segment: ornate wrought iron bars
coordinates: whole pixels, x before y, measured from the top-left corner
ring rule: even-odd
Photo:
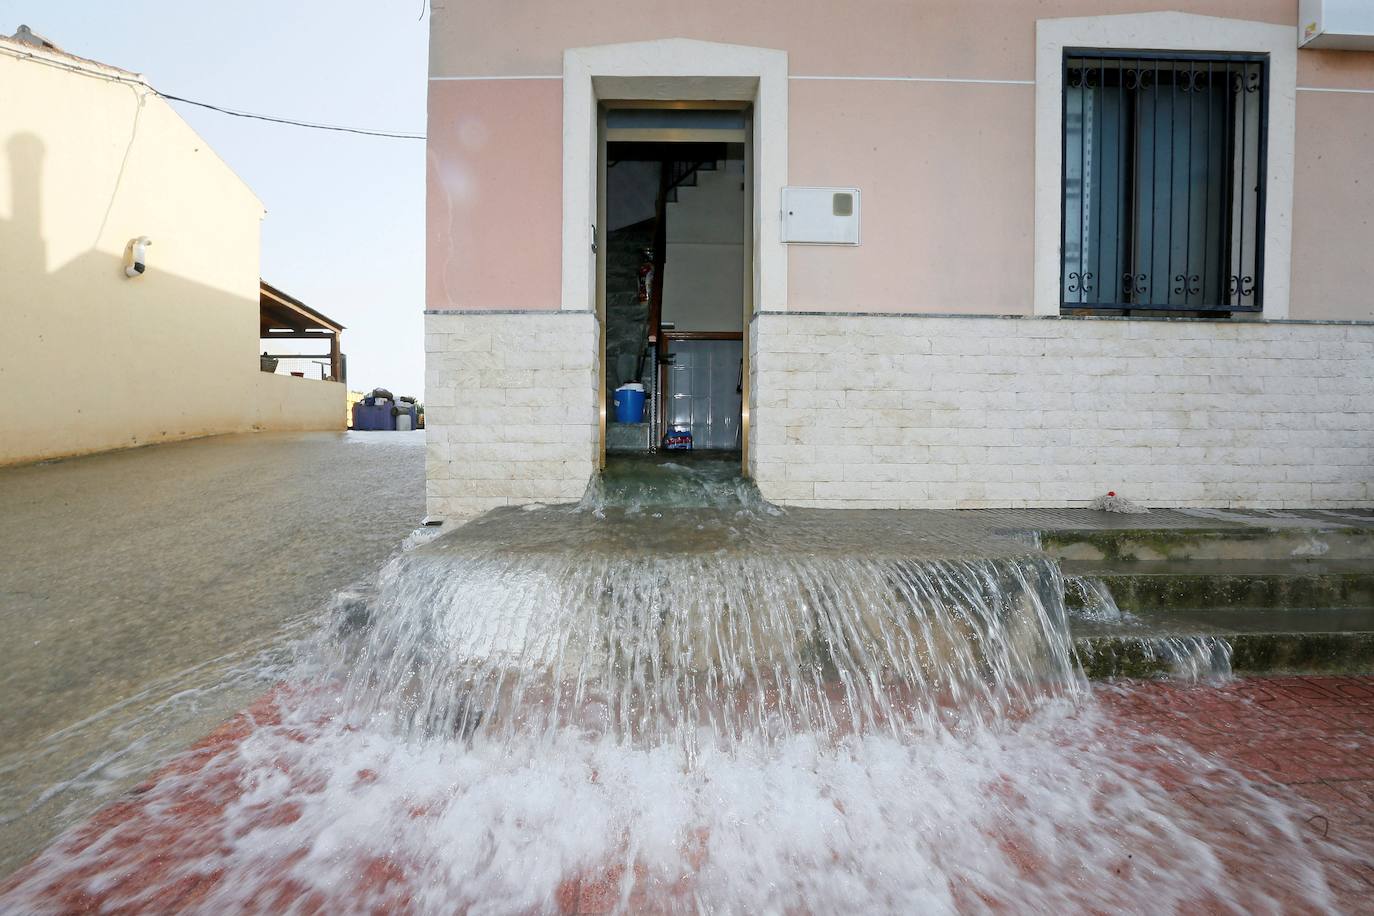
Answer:
[[[1096,51],[1069,49],[1064,58],[1061,306],[1067,309],[1217,313],[1260,311],[1262,303],[1265,149],[1267,112],[1267,58],[1261,55]]]

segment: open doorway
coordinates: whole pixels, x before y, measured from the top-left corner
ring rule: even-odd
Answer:
[[[680,457],[733,455],[743,463],[748,376],[744,335],[752,288],[751,176],[748,108],[727,103],[605,103],[601,113],[601,157],[598,232],[598,284],[603,336],[604,453],[648,453],[690,446]],[[635,416],[636,388],[643,388],[644,410]]]

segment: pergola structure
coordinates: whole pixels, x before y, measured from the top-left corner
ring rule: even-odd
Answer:
[[[269,357],[281,359],[328,359],[330,367],[327,380],[346,382],[346,369],[344,357],[341,351],[341,332],[345,327],[302,302],[265,282],[260,280],[260,337],[262,341],[282,339],[315,340],[328,341],[329,353],[265,353]]]

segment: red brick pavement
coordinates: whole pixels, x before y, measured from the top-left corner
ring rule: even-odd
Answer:
[[[1196,686],[1167,682],[1136,682],[1097,689],[1103,703],[1116,719],[1150,734],[1172,739],[1208,755],[1263,791],[1300,808],[1308,832],[1303,843],[1325,863],[1337,906],[1347,913],[1374,913],[1374,677],[1289,677],[1243,679],[1221,686]],[[1237,835],[1227,866],[1240,876],[1256,868],[1246,854],[1255,837],[1244,835],[1245,826],[1227,817],[1240,807],[1245,785],[1198,787],[1190,769],[1162,760],[1153,772],[1185,807],[1217,831]],[[565,914],[604,914],[617,909],[624,870],[618,866],[603,874],[565,883],[557,900]],[[1298,897],[1285,898],[1283,888],[1273,888],[1267,895],[1285,912],[1311,912],[1310,903]],[[656,911],[654,902],[633,894],[629,908],[635,913]],[[1222,905],[1200,902],[1198,912],[1223,911]],[[1261,873],[1247,876],[1258,886],[1273,884]]]
[[[1115,719],[1142,732],[1172,739],[1173,757],[1161,750],[1151,769],[1184,808],[1209,827],[1209,841],[1221,847],[1226,866],[1284,912],[1307,912],[1311,904],[1272,885],[1249,852],[1265,838],[1229,815],[1257,790],[1301,807],[1305,846],[1325,862],[1338,907],[1349,913],[1374,912],[1374,677],[1241,679],[1228,685],[1199,687],[1157,682],[1098,688],[1102,704]],[[179,867],[215,850],[217,831],[207,829],[240,792],[235,771],[220,766],[226,750],[259,725],[279,723],[275,696],[270,695],[216,731],[123,800],[107,807],[58,842],[74,863],[42,890],[43,905],[63,913],[103,912],[112,895],[125,900],[144,892],[138,910],[159,913],[192,908],[229,877],[221,871],[195,872]],[[601,914],[618,908],[624,869],[619,867],[563,883],[554,903],[565,914]],[[358,891],[375,911],[406,911],[411,900],[405,867],[379,857],[358,870]],[[329,912],[328,902],[285,880],[264,885],[250,906],[265,911]],[[635,892],[628,901],[632,912],[650,912],[691,902],[691,887],[658,889],[659,900]],[[150,812],[141,801],[149,785],[167,779],[183,779],[187,788],[172,808]],[[82,856],[116,825],[139,827],[117,832],[119,840],[96,857]],[[1194,750],[1207,754],[1226,778],[1201,779]],[[285,824],[299,816],[288,800],[262,816]],[[118,872],[98,893],[83,889],[86,877]],[[25,877],[28,867],[0,885],[0,910],[7,909],[4,897]],[[1221,903],[1199,900],[1198,912],[1221,911]],[[1178,760],[1180,749],[1193,759]],[[376,778],[363,770],[358,779]]]
[[[1173,738],[1229,766],[1260,791],[1298,807],[1307,831],[1303,844],[1325,863],[1337,904],[1347,913],[1374,913],[1374,677],[1285,677],[1240,679],[1224,686],[1200,688],[1162,682],[1136,683],[1126,689],[1101,691],[1106,706],[1121,720],[1150,733]],[[1179,795],[1181,804],[1222,825],[1224,813],[1234,808],[1242,786],[1203,788],[1183,777],[1164,784]],[[1244,872],[1244,858],[1228,864]],[[1302,910],[1302,901],[1293,901],[1292,910]],[[1221,829],[1237,830],[1233,823]]]

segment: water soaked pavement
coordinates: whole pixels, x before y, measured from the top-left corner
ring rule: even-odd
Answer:
[[[641,912],[646,911],[1214,912],[1360,911],[1371,891],[1374,684],[1367,678],[1275,679],[1193,684],[1130,682],[1088,689],[1072,664],[1059,575],[1009,516],[774,511],[703,462],[655,461],[645,487],[604,487],[580,509],[505,509],[389,564],[371,597],[343,603],[316,648],[322,652],[241,714],[68,833],[0,887],[0,908],[33,911]],[[278,677],[284,653],[272,650],[218,669],[247,695]],[[192,687],[121,725],[128,737],[189,720],[165,713],[206,701]],[[238,570],[244,561],[212,554],[205,571]]]
[[[189,744],[262,693],[290,662],[290,640],[309,631],[336,588],[373,574],[424,515],[424,433],[296,433],[225,436],[0,470],[0,626],[6,648],[0,686],[0,876],[8,873],[56,833],[125,790],[171,753]]]
[[[1374,678],[1264,678],[1210,686],[1134,682],[1098,690],[1103,716],[1086,745],[1069,739],[1058,752],[1092,770],[1131,745],[1133,780],[1089,786],[1093,797],[1074,807],[1078,819],[1056,823],[1046,846],[1039,806],[1052,798],[1019,799],[1014,776],[1004,772],[985,785],[987,816],[962,819],[931,797],[932,817],[901,821],[899,834],[884,838],[899,853],[918,854],[927,840],[949,853],[952,873],[967,845],[998,851],[987,863],[1016,872],[1005,884],[1012,897],[985,896],[951,873],[953,900],[936,900],[931,912],[1036,912],[1363,913],[1374,889]],[[300,787],[280,798],[267,791],[242,754],[260,732],[283,728],[283,698],[269,694],[140,787],[64,836],[40,861],[0,885],[0,900],[41,912],[532,912],[566,914],[710,912],[698,891],[711,872],[726,869],[709,830],[688,833],[682,872],[667,881],[614,855],[515,907],[478,887],[464,895],[434,880],[435,867],[463,870],[454,836],[430,849],[413,850],[397,831],[442,822],[443,797],[462,782],[460,762],[448,758],[441,784],[397,797],[398,817],[337,803],[340,826],[355,833],[321,836],[306,825],[312,795],[337,794],[336,780],[362,796],[391,777],[370,760],[351,756],[334,779],[302,767],[299,757],[271,762],[272,779]],[[1079,854],[1046,855],[1079,833],[1110,850],[1105,866]],[[517,826],[531,841],[510,853],[539,873],[549,870],[537,828]],[[844,912],[820,887],[793,900],[789,912]],[[254,871],[246,874],[233,858],[255,829],[268,834]],[[829,822],[838,850],[864,846],[870,840]],[[334,857],[349,860],[348,869],[315,882],[304,876]],[[1046,791],[1063,794],[1064,768],[1041,756],[1048,769]],[[477,819],[493,801],[471,798],[460,821]],[[1042,897],[1045,887],[1077,888],[1050,908]],[[919,792],[929,773],[915,772],[894,789]],[[810,818],[837,820],[823,805],[790,826],[806,830]],[[1196,860],[1214,885],[1185,883]],[[381,832],[382,843],[369,843],[356,833],[362,822]],[[820,863],[792,863],[798,885]],[[1138,894],[1141,887],[1166,898],[1153,908]],[[569,830],[584,831],[590,826],[561,812]],[[285,727],[293,744],[308,743],[296,725]],[[906,899],[880,909],[910,913]],[[1151,806],[1165,819],[1140,824]],[[538,796],[538,785],[522,779],[518,787]],[[175,804],[159,796],[166,785]]]

